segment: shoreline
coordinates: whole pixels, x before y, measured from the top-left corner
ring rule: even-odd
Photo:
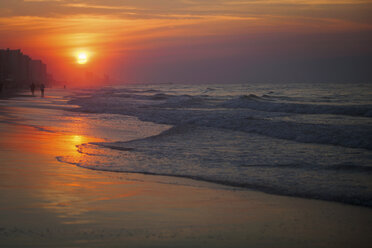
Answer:
[[[98,141],[97,137],[75,133],[57,132],[47,132],[31,127],[2,122],[0,118],[0,247],[123,247],[124,243],[128,247],[320,247],[369,247],[372,240],[369,234],[372,230],[372,211],[368,208],[332,202],[268,194],[248,189],[243,189],[184,178],[98,171],[94,171],[57,161],[55,157],[61,154],[77,157],[76,144]],[[15,108],[9,111],[23,110]]]
[[[369,236],[372,226],[372,213],[370,209],[336,203],[314,200],[272,195],[250,190],[235,190],[231,187],[226,187],[204,182],[195,184],[188,179],[172,178],[146,175],[93,171],[56,161],[48,150],[36,150],[31,146],[44,132],[28,128],[13,127],[18,130],[4,134],[4,129],[9,131],[12,125],[0,123],[0,130],[6,139],[2,138],[0,145],[1,179],[0,244],[7,247],[30,247],[39,246],[70,247],[121,247],[124,242],[130,247],[224,247],[228,246],[239,247],[253,246],[258,247],[368,247],[372,240]],[[52,150],[65,148],[56,146],[49,149]],[[7,140],[7,149],[3,145]]]
[[[330,199],[319,198],[305,195],[306,196],[287,194],[280,192],[273,191],[271,188],[267,189],[263,186],[257,186],[251,187],[243,183],[239,183],[219,181],[206,179],[202,177],[172,174],[160,174],[149,172],[133,171],[126,171],[111,169],[106,169],[90,167],[81,166],[74,163],[67,162],[59,159],[62,156],[56,156],[55,158],[58,162],[63,163],[69,164],[75,166],[85,169],[97,171],[118,173],[135,174],[156,176],[165,177],[170,177],[179,178],[201,182],[215,184],[219,186],[224,186],[228,187],[237,188],[237,190],[250,190],[280,196],[294,197],[295,198],[316,200],[328,202],[331,202],[361,207],[372,208],[371,205],[365,204],[360,204],[344,200]],[[5,99],[0,98],[2,100],[10,100],[14,98],[30,97],[30,99],[35,98],[33,97],[43,99],[40,95],[35,94],[34,96],[29,92],[24,89],[17,89],[16,91],[12,91],[14,94],[7,95]],[[19,125],[23,125],[26,127],[31,127],[43,131],[54,131],[58,132],[58,130],[44,128],[43,126],[22,124],[23,123],[17,123],[13,123]],[[170,129],[166,129],[154,136],[160,135],[164,132],[166,132]],[[53,92],[45,98],[54,97]],[[109,140],[102,139],[99,141],[108,142],[112,142]],[[65,111],[68,111],[68,105],[67,103]],[[95,137],[98,141],[101,138]],[[52,91],[57,89],[51,89]],[[67,99],[66,103],[69,101]],[[91,142],[94,144],[95,142]]]
[[[213,189],[216,188],[234,191],[251,191],[270,195],[287,197],[299,199],[320,201],[323,202],[327,202],[349,206],[352,206],[370,209],[372,210],[372,207],[368,205],[358,204],[354,204],[349,202],[336,200],[329,200],[318,198],[314,198],[309,196],[303,197],[297,195],[293,195],[278,193],[274,193],[261,188],[247,187],[243,185],[230,183],[218,182],[201,178],[190,176],[177,175],[169,174],[159,174],[148,172],[137,172],[114,170],[109,169],[105,170],[100,168],[86,167],[67,162],[60,160],[60,156],[56,156],[55,160],[62,164],[80,168],[84,170],[89,170],[97,172],[130,175],[146,176],[164,178],[173,178],[173,180],[165,180],[163,183],[163,180],[156,180],[160,183],[166,184],[170,181],[173,182],[171,181],[184,180],[189,183],[182,184],[186,186],[201,185],[205,184],[214,185]],[[17,123],[13,123],[14,125],[18,125],[22,126],[26,128],[32,128],[36,131],[47,132],[55,132],[52,130],[44,129],[44,127],[31,126],[23,124]],[[95,137],[96,140],[101,138]],[[93,144],[96,142],[92,142]]]
[[[335,203],[343,205],[360,207],[370,209],[372,210],[372,205],[360,204],[345,201],[325,199],[317,198],[309,196],[302,196],[286,194],[278,193],[267,190],[260,188],[248,187],[244,185],[220,182],[217,182],[213,180],[207,180],[207,179],[190,176],[177,175],[167,174],[159,174],[148,172],[135,172],[127,171],[113,170],[107,169],[107,170],[95,168],[91,168],[77,165],[76,164],[62,161],[61,162],[57,156],[56,159],[58,162],[67,164],[81,168],[94,171],[108,173],[129,174],[150,176],[159,177],[168,177],[178,179],[182,179],[189,180],[202,183],[215,184],[216,186],[229,188],[233,191],[245,191],[243,190],[258,192],[275,196],[279,196],[295,198],[309,200],[314,200],[318,201]],[[190,183],[191,185],[195,183]]]

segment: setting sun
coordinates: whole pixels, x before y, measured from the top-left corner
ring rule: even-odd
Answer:
[[[86,64],[88,60],[88,58],[87,53],[83,52],[81,52],[77,54],[77,63],[80,64]]]

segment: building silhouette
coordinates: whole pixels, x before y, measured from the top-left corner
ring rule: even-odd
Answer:
[[[47,85],[48,81],[47,69],[46,65],[40,60],[35,60],[31,59],[28,55],[23,54],[20,49],[15,50],[5,49],[0,49],[0,82],[4,84],[8,88],[23,88],[27,87],[32,83],[37,85],[42,84]]]

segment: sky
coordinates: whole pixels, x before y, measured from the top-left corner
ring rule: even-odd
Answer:
[[[77,83],[82,75],[89,73],[100,75],[107,74],[116,81],[125,83],[132,82],[159,83],[173,82],[186,83],[224,83],[269,82],[372,82],[372,0],[114,0],[0,0],[0,48],[22,49],[24,53],[48,63],[48,70],[56,79],[65,80]],[[80,50],[88,54],[88,62],[83,65],[76,63],[76,56]]]

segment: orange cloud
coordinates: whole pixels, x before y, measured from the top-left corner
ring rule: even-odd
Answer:
[[[180,54],[183,48],[193,46],[205,46],[201,51],[208,51],[209,57],[240,54],[242,45],[227,44],[226,49],[216,49],[212,51],[213,44],[220,44],[221,40],[228,40],[228,37],[235,37],[242,44],[255,40],[258,36],[318,34],[368,32],[372,30],[371,1],[357,0],[301,0],[297,1],[283,0],[240,1],[214,0],[197,1],[185,0],[136,1],[126,0],[120,1],[88,0],[78,0],[74,1],[64,0],[12,0],[0,6],[0,47],[21,48],[31,55],[46,59],[50,67],[73,66],[77,48],[89,51],[92,56],[91,66],[108,66],[118,58],[137,51],[148,52],[157,50],[162,51],[179,47]],[[268,38],[267,47],[276,47]],[[195,52],[195,56],[201,56],[204,52]]]

